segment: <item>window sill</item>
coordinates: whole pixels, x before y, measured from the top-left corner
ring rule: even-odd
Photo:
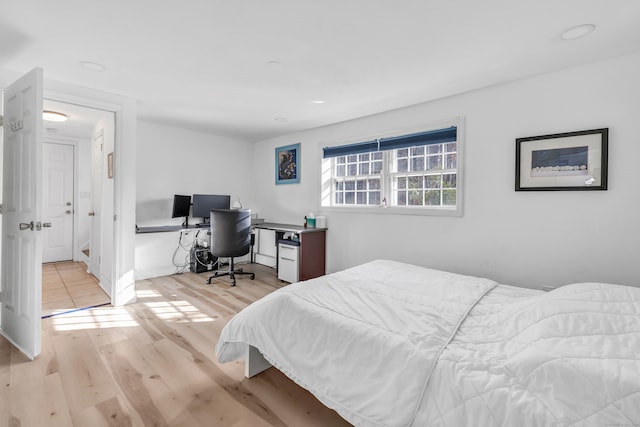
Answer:
[[[439,207],[429,208],[393,207],[381,207],[377,206],[373,207],[324,207],[320,207],[320,214],[327,213],[347,213],[395,215],[433,216],[450,217],[463,217],[462,207]]]

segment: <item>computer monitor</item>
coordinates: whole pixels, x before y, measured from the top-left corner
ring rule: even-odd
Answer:
[[[197,218],[203,218],[205,223],[209,223],[210,217],[210,211],[213,209],[230,209],[230,195],[217,195],[195,194],[192,197],[193,202],[192,217]]]
[[[172,213],[172,218],[183,217],[185,218],[184,225],[188,227],[188,220],[191,204],[191,196],[183,195],[174,195]]]

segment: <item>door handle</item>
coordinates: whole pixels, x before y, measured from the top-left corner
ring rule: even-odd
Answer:
[[[32,221],[29,223],[21,223],[19,224],[19,228],[21,231],[29,229],[32,230],[34,230],[34,222]]]
[[[35,225],[35,227],[37,231],[41,231],[43,227],[44,228],[50,228],[52,227],[52,223],[48,222],[44,223],[36,222]]]
[[[88,216],[95,216],[95,212],[93,211],[92,211],[88,213]]]
[[[66,210],[66,214],[70,214],[73,212],[70,210]]]
[[[72,203],[70,202],[66,202],[66,206],[71,206]]]

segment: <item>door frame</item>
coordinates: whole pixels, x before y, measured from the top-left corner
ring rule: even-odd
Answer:
[[[113,112],[115,124],[114,159],[114,234],[112,288],[111,304],[117,306],[135,302],[135,222],[136,200],[136,147],[137,111],[135,99],[44,78],[44,98]],[[0,69],[0,87],[5,88],[22,74]]]
[[[112,112],[114,113],[114,216],[113,265],[111,289],[111,302],[115,307],[136,301],[134,272],[135,264],[135,209],[136,195],[135,191],[136,127],[136,104],[134,99],[58,82],[45,80],[44,98]]]

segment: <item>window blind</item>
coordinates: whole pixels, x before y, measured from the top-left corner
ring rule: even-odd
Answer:
[[[392,137],[382,138],[372,141],[323,148],[323,158],[328,158],[354,154],[359,154],[363,153],[387,150],[392,150],[409,147],[453,142],[457,140],[457,127],[453,126],[446,128]]]
[[[373,141],[369,141],[358,143],[345,145],[329,147],[323,147],[323,158],[328,158],[341,156],[355,154],[359,154],[363,153],[379,151],[379,145],[377,140]]]
[[[456,141],[457,137],[457,127],[451,126],[453,127],[417,133],[394,137],[384,138],[379,139],[379,151],[392,150],[417,146],[430,145]]]

